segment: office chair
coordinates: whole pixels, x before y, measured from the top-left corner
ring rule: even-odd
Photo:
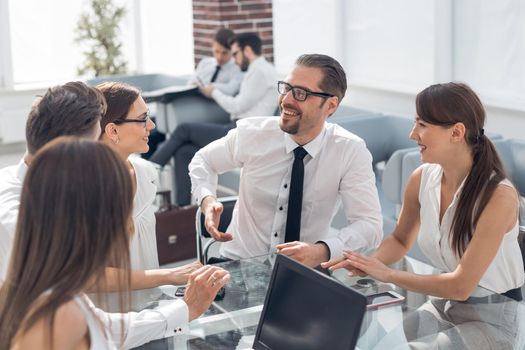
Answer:
[[[211,236],[205,228],[204,215],[199,207],[196,213],[196,236],[197,256],[200,262],[204,264],[208,261],[208,252],[212,244],[216,242]],[[232,196],[228,197],[224,197],[218,198],[218,201],[222,203],[224,208],[223,212],[221,215],[220,221],[218,229],[222,232],[226,232],[232,218],[233,209],[238,198],[237,196]],[[206,239],[208,240],[203,249],[203,244]]]

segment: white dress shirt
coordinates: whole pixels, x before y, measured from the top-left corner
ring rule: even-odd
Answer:
[[[239,94],[234,97],[226,95],[217,89],[213,90],[212,95],[213,99],[226,111],[230,114],[231,120],[237,120],[247,117],[256,116],[273,115],[278,104],[277,79],[277,73],[274,67],[262,56],[251,62],[241,84]]]
[[[213,86],[228,96],[234,96],[239,92],[239,88],[243,79],[243,74],[238,66],[234,61],[232,57],[228,62],[221,66],[215,81],[213,82]],[[188,85],[192,85],[209,84],[218,64],[216,59],[213,57],[206,57],[201,60],[198,65],[193,76],[188,80]]]
[[[120,348],[122,333],[122,319],[124,322],[124,343],[122,348],[127,349],[139,346],[154,340],[187,333],[189,329],[189,311],[185,302],[181,299],[175,300],[153,309],[146,309],[139,312],[117,313],[109,313],[95,307],[89,298],[82,294],[80,298],[88,307],[92,313],[96,315],[101,322],[105,329],[105,333],[111,337],[111,340],[116,347]]]
[[[189,167],[193,192],[199,203],[206,196],[215,194],[218,175],[235,168],[241,168],[239,195],[228,232],[233,233],[233,240],[221,245],[221,254],[230,258],[244,258],[269,253],[278,244],[284,242],[290,178],[294,155],[292,150],[298,146],[289,135],[280,130],[278,117],[258,117],[244,119],[237,122],[237,128],[230,131],[225,137],[211,143],[196,154]],[[382,218],[372,165],[372,158],[363,141],[355,135],[335,124],[326,123],[321,133],[311,142],[303,146],[309,154],[304,159],[304,183],[300,240],[311,243],[322,241],[328,245],[332,258],[340,257],[344,249],[361,250],[377,247],[382,240]],[[331,222],[342,201],[348,225],[335,234],[330,229]]]
[[[16,165],[6,167],[0,170],[0,283],[5,279],[15,235],[23,181],[27,170],[27,166],[23,159]]]
[[[457,267],[460,259],[456,255],[450,244],[452,222],[458,203],[464,181],[457,190],[450,205],[445,212],[440,223],[439,219],[441,195],[441,181],[443,173],[442,167],[437,164],[424,164],[421,178],[419,194],[421,223],[418,238],[418,243],[423,253],[427,256],[434,266],[441,270],[448,272],[454,271]],[[519,224],[517,220],[515,226],[504,237],[496,255],[479,282],[480,286],[498,293],[502,293],[514,288],[521,287],[524,283],[524,270],[521,253],[517,239],[519,231]],[[511,183],[507,180],[503,180],[501,184],[512,187]],[[480,296],[480,290],[475,290],[473,295]]]

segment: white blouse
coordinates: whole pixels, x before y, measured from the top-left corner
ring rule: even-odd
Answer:
[[[131,241],[130,252],[131,264],[131,268],[137,270],[157,269],[159,267],[155,228],[156,221],[154,213],[155,209],[153,205],[155,198],[157,189],[158,179],[157,173],[151,163],[139,157],[131,155],[128,159],[134,168],[136,179],[136,192],[134,197],[133,210],[133,220],[135,231]]]
[[[458,204],[459,198],[464,182],[460,186],[455,194],[451,203],[444,213],[441,225],[439,221],[441,190],[441,181],[443,173],[442,167],[437,164],[423,164],[419,193],[421,226],[418,236],[418,243],[422,251],[430,260],[434,266],[446,272],[454,272],[460,260],[456,255],[450,244],[452,220]],[[515,288],[520,287],[524,284],[524,270],[521,253],[517,240],[519,229],[518,219],[515,225],[504,237],[496,255],[478,285],[497,293],[502,293]],[[500,184],[513,187],[510,181],[505,179]],[[472,295],[480,295],[479,291],[475,291]]]
[[[112,338],[105,326],[97,316],[95,312],[96,308],[86,295],[80,294],[75,297],[74,300],[82,312],[88,328],[90,340],[90,350],[115,350],[117,349],[113,343]]]

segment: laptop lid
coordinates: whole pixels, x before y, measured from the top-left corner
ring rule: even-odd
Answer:
[[[354,349],[359,336],[361,325],[366,308],[366,297],[319,272],[303,265],[283,255],[278,255],[273,269],[269,287],[253,344],[254,349],[274,350],[281,349],[291,350],[326,349],[336,350],[341,349]]]

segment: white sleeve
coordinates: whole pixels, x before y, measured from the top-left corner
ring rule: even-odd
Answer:
[[[124,334],[122,348],[126,349],[136,347],[157,339],[188,333],[189,313],[187,305],[183,300],[179,299],[168,304],[152,309],[147,309],[139,312],[119,313],[109,313],[97,308],[94,310],[96,314],[109,331],[113,342],[120,349],[122,337]],[[124,333],[123,330],[122,325],[124,325]]]
[[[239,70],[233,73],[227,83],[223,83],[217,82],[213,83],[214,87],[226,95],[231,96],[235,96],[239,91],[239,89],[243,79],[243,73]]]
[[[349,163],[347,171],[341,181],[339,190],[348,225],[340,230],[337,235],[323,240],[328,246],[330,250],[331,258],[337,258],[342,256],[343,250],[348,249],[361,252],[373,248],[377,248],[381,241],[383,236],[382,227],[382,217],[377,190],[375,183],[375,177],[372,167],[372,157],[364,143],[357,143],[355,153]]]
[[[187,85],[196,86],[200,85],[199,84],[197,77],[201,78],[202,79],[200,76],[202,74],[202,70],[205,68],[206,60],[207,59],[203,59],[201,60],[200,60],[196,68],[194,73],[189,79],[187,83]]]
[[[189,172],[192,184],[192,192],[197,199],[199,205],[203,198],[209,195],[216,196],[216,192],[218,175],[233,169],[242,167],[242,161],[240,160],[238,143],[238,129],[234,128],[228,132],[226,136],[220,139],[214,141],[198,151],[192,160],[189,165]]]
[[[15,238],[16,227],[19,209],[19,202],[20,198],[19,195],[9,194],[2,197],[2,208],[0,208],[0,284],[6,278],[9,261]]]
[[[263,99],[267,91],[266,87],[267,85],[267,78],[264,71],[262,69],[258,69],[245,76],[241,86],[239,94],[234,97],[226,95],[217,89],[213,90],[212,95],[213,99],[225,110],[230,114],[235,115],[240,115],[247,111],[261,100]]]

